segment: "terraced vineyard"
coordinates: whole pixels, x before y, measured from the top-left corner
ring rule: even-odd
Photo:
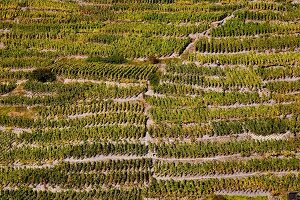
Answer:
[[[283,200],[289,191],[300,191],[300,10],[300,2],[278,0],[256,1],[232,0],[31,0],[1,0],[0,8],[0,199],[104,199],[108,200],[201,199],[247,199],[264,200],[278,197]]]

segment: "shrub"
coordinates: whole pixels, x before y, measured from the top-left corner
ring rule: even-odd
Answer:
[[[16,82],[10,82],[8,83],[0,83],[0,95],[8,93],[15,89],[17,87]]]
[[[101,62],[105,63],[118,64],[122,64],[127,63],[127,61],[122,55],[114,54],[114,55],[107,57],[90,57],[86,60],[89,62]]]
[[[226,200],[226,198],[224,196],[220,195],[213,195],[215,194],[211,195],[208,199],[209,200]]]
[[[150,75],[150,85],[154,87],[159,85],[160,79],[160,73],[157,71],[153,73]]]
[[[150,56],[148,59],[151,64],[157,64],[161,61],[159,59],[154,56]]]
[[[46,68],[41,68],[34,70],[32,73],[30,78],[37,81],[42,82],[52,82],[56,80],[56,75],[55,73],[50,70],[52,69]]]

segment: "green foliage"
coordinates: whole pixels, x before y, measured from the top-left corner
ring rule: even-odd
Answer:
[[[186,180],[182,181],[168,180],[160,180],[151,182],[150,189],[147,195],[153,198],[159,198],[168,195],[168,197],[172,197],[173,199],[180,198],[194,197],[195,198],[199,197],[199,192],[201,196],[202,195],[208,195],[214,193],[223,188],[226,187],[226,189],[233,191],[256,191],[259,186],[260,190],[276,192],[282,191],[280,183],[284,182],[286,190],[292,191],[298,188],[300,181],[299,176],[290,174],[292,175],[279,176],[271,175],[265,175],[248,177],[236,178],[218,178],[198,180]],[[182,191],[179,194],[178,191]],[[257,187],[257,182],[259,185]]]
[[[157,71],[153,73],[150,75],[150,85],[154,87],[158,86],[160,82],[160,79],[161,75],[159,71]]]
[[[74,190],[71,190],[63,192],[40,191],[37,191],[32,189],[28,187],[20,187],[19,189],[13,190],[2,190],[0,193],[0,198],[5,199],[26,199],[30,200],[41,199],[76,199],[80,200],[81,199],[95,199],[116,200],[133,199],[138,200],[142,200],[142,194],[141,189],[129,189],[131,190],[117,189],[101,190],[83,191],[79,192]]]
[[[10,92],[16,88],[17,87],[16,82],[9,82],[7,83],[0,83],[0,95],[3,94],[9,93]]]
[[[123,56],[118,54],[114,54],[114,55],[107,57],[90,57],[86,60],[89,62],[100,62],[114,64],[122,64],[127,63],[127,61]]]
[[[150,56],[148,59],[151,64],[157,64],[161,61],[159,59],[154,56]]]
[[[134,81],[148,80],[151,74],[156,71],[157,67],[150,65],[144,64],[140,65],[124,64],[110,64],[94,62],[88,62],[69,59],[67,60],[62,60],[53,65],[53,71],[59,75],[62,75],[66,77],[74,79],[79,78],[97,80],[110,80],[125,81],[125,82],[129,80]]]
[[[183,173],[185,177],[186,176],[202,176],[213,175],[222,174],[220,175],[231,174],[247,173],[256,172],[264,172],[271,171],[275,172],[284,171],[284,169],[299,171],[300,167],[300,159],[292,157],[288,158],[282,158],[270,157],[268,158],[254,158],[242,160],[220,160],[204,161],[200,163],[188,163],[180,162],[172,163],[164,161],[158,161],[154,163],[154,171],[156,175],[163,176],[171,176],[180,177]]]
[[[122,200],[163,199],[167,200],[182,199],[190,200],[201,199],[223,199],[266,200],[267,197],[225,196],[215,194],[241,194],[284,195],[289,191],[299,190],[300,112],[300,55],[298,51],[300,46],[300,5],[281,0],[256,1],[236,0],[86,0],[82,1],[28,0],[1,0],[0,5],[0,128],[0,199],[85,199]]]
[[[205,38],[198,40],[196,46],[196,50],[200,52],[219,53],[228,53],[246,51],[260,51],[260,52],[273,49],[278,50],[287,49],[294,50],[300,47],[300,37],[292,35],[284,34],[286,35],[274,36],[269,36],[269,35],[257,37],[251,37],[241,38],[237,37],[219,38],[213,38],[209,40]]]
[[[220,195],[212,195],[206,200],[226,200],[226,198],[224,196]]]
[[[45,83],[46,82],[52,82],[56,80],[56,75],[51,69],[47,68],[37,68],[39,69],[35,69],[31,74],[30,77],[33,81],[34,80]]]
[[[156,152],[157,156],[161,157],[170,158],[195,158],[212,157],[220,155],[224,155],[245,154],[243,155],[256,154],[277,153],[279,154],[284,151],[296,151],[300,148],[299,137],[291,139],[283,140],[272,140],[262,141],[250,140],[219,142],[195,142],[191,143],[187,142],[178,142],[170,144],[163,142],[159,144],[153,144],[152,151]]]

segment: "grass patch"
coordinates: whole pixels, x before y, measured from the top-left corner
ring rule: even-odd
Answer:
[[[36,112],[32,108],[28,109],[27,107],[21,106],[14,106],[16,107],[10,106],[4,106],[0,107],[0,116],[4,116],[19,117],[30,118],[34,118],[36,116]]]
[[[105,57],[91,57],[87,58],[87,62],[100,62],[104,63],[117,64],[123,64],[128,62],[127,59],[126,59],[121,55],[111,55],[113,56]]]

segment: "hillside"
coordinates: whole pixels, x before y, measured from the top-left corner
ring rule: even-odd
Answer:
[[[102,199],[106,200],[205,199],[233,199],[263,200],[276,198],[285,199],[290,191],[300,191],[300,25],[300,5],[298,1],[271,0],[262,1],[228,0],[0,0],[0,199]]]

